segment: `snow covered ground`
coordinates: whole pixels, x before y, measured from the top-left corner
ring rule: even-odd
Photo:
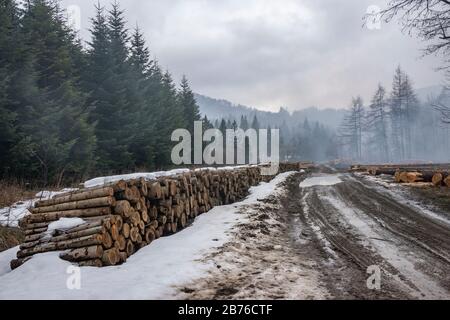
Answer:
[[[178,297],[177,287],[207,274],[208,270],[215,267],[210,263],[206,262],[202,258],[232,239],[232,229],[238,224],[246,221],[248,215],[240,213],[245,206],[256,203],[260,200],[276,193],[278,184],[284,181],[293,172],[287,172],[279,175],[268,183],[263,183],[250,189],[250,194],[245,200],[231,205],[216,207],[196,218],[193,224],[175,235],[158,239],[150,245],[145,247],[129,258],[125,265],[100,268],[86,267],[80,268],[80,289],[68,289],[67,282],[73,280],[73,271],[71,263],[59,259],[57,252],[46,253],[37,255],[17,269],[10,271],[9,264],[19,247],[0,253],[0,299],[174,299]]]

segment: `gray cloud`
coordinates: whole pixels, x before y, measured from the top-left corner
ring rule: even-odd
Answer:
[[[195,92],[275,111],[280,106],[287,106],[292,110],[314,105],[320,107],[347,107],[352,96],[360,94],[368,100],[379,81],[389,88],[394,69],[399,63],[409,73],[417,88],[439,84],[442,80],[442,74],[435,71],[441,60],[436,57],[426,57],[420,60],[420,49],[424,44],[401,33],[397,24],[383,24],[381,30],[369,30],[362,27],[362,18],[369,5],[385,6],[385,0],[281,0],[248,0],[244,1],[230,0],[151,0],[127,0],[122,2],[131,29],[137,23],[144,30],[151,50],[164,68],[168,68],[177,80],[186,73]],[[88,38],[89,17],[93,15],[93,1],[83,0],[63,0],[64,5],[80,5],[82,14],[82,38]],[[102,1],[105,6],[110,2]]]

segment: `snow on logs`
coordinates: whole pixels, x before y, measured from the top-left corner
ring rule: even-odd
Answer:
[[[172,234],[185,227],[191,220],[215,206],[233,203],[245,197],[250,187],[274,177],[261,175],[261,168],[257,166],[231,168],[227,170],[212,170],[208,169],[189,171],[169,176],[164,176],[148,181],[143,178],[125,181],[121,180],[107,185],[77,190],[72,192],[55,196],[51,199],[36,202],[29,215],[22,219],[19,224],[25,233],[25,239],[17,254],[17,259],[11,261],[11,269],[16,268],[28,260],[35,254],[53,251],[64,251],[59,255],[62,259],[76,263],[81,266],[93,266],[97,267],[115,265],[125,262],[129,256],[160,237]],[[82,218],[82,224],[67,228],[53,228],[51,224],[59,222],[60,218]],[[301,164],[285,163],[280,165],[281,172],[298,170],[304,168]]]

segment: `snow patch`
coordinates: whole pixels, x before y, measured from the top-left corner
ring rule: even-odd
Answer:
[[[47,240],[51,238],[55,230],[60,230],[64,231],[78,226],[84,224],[85,222],[83,219],[79,218],[63,218],[62,216],[62,218],[49,224],[47,229],[45,232],[43,239]]]
[[[84,182],[84,187],[87,188],[99,186],[115,182],[122,180],[130,180],[143,178],[148,181],[154,180],[163,177],[169,177],[179,175],[185,173],[191,172],[191,169],[181,168],[167,171],[151,172],[147,172],[135,173],[119,175],[100,177],[94,178],[90,180]],[[222,170],[227,171],[258,166],[256,165],[244,165],[240,166],[231,166],[215,168],[213,167],[198,168],[193,171],[202,171],[206,170],[213,171],[220,171]]]
[[[26,216],[30,214],[30,212],[28,209],[34,206],[35,202],[42,200],[47,200],[52,198],[56,195],[66,193],[78,189],[70,189],[66,188],[59,191],[41,191],[35,195],[35,198],[23,201],[20,201],[10,206],[0,209],[0,225],[5,226],[13,227],[17,227],[19,220]]]
[[[307,178],[301,182],[299,186],[302,188],[307,188],[315,186],[329,186],[337,184],[341,182],[343,182],[342,181],[337,174],[332,174],[330,175],[325,175],[314,177]]]

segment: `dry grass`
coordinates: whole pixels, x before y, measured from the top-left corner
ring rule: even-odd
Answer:
[[[22,231],[20,229],[16,228],[6,227],[0,226],[0,252],[16,246],[20,244],[24,239],[24,235]]]
[[[33,198],[38,191],[27,188],[24,184],[16,183],[18,182],[12,181],[0,180],[0,208],[9,206],[16,202]]]

